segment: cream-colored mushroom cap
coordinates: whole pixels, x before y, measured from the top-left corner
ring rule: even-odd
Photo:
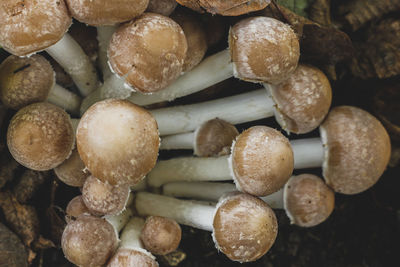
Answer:
[[[298,38],[290,26],[273,18],[265,17],[252,17],[243,20],[237,23],[230,29],[229,40],[230,51],[234,69],[234,76],[240,79],[256,82],[265,82],[275,84],[282,82],[286,79],[293,73],[297,66],[300,54]]]
[[[149,0],[117,0],[119,1],[111,0],[65,0],[72,15],[77,20],[90,25],[95,26],[108,25],[112,25],[123,22],[128,21],[138,16],[144,12],[147,7]]]
[[[85,166],[79,155],[78,150],[74,149],[69,157],[63,162],[54,169],[55,173],[60,180],[66,184],[70,186],[78,187],[82,187],[85,181],[90,174],[88,171],[85,171]]]
[[[64,1],[46,0],[26,0],[22,1],[12,0],[2,0],[0,7],[0,45],[6,50],[12,54],[20,56],[25,56],[44,49],[54,44],[60,40],[71,25],[72,21]]]
[[[166,87],[174,81],[181,73],[187,49],[187,42],[182,28],[170,18],[154,13],[145,13],[133,21],[119,27],[113,35],[109,45],[108,54],[110,64],[114,72],[120,76],[124,76],[126,82],[137,90],[146,93],[158,91]]]
[[[269,127],[263,126],[255,126],[246,130],[239,135],[233,147],[230,161],[235,183],[239,190],[257,196],[266,196],[281,189],[290,177],[294,167],[294,160],[292,148],[287,138],[278,131]]]
[[[103,266],[112,255],[116,249],[118,244],[118,236],[113,226],[104,219],[88,215],[81,215],[74,221],[68,223],[62,235],[61,245],[65,256],[68,260],[78,266]]]
[[[29,105],[23,108],[16,113],[12,119],[8,128],[7,137],[7,145],[14,159],[24,166],[31,169],[41,171],[52,169],[62,163],[71,153],[74,143],[74,135],[72,126],[69,115],[62,109],[50,103],[42,102]]]
[[[323,165],[323,175],[326,182],[335,192],[346,194],[356,194],[366,190],[375,184],[383,173],[388,163],[391,152],[391,146],[389,137],[385,129],[379,121],[373,116],[367,112],[359,108],[350,106],[340,106],[331,110],[326,119],[320,127],[320,131],[325,150],[325,157]]]
[[[265,202],[256,197],[242,193],[234,193],[221,198],[218,203],[216,213],[213,222],[213,238],[217,248],[233,261],[245,262],[254,261],[263,256],[271,247],[275,241],[278,230],[277,220],[273,211]]]
[[[219,14],[225,16],[237,16],[263,9],[270,4],[271,0],[232,0],[228,1],[214,0],[198,0],[199,4],[208,12],[212,14]]]
[[[77,147],[81,158],[93,176],[105,182],[115,185],[129,184],[134,185],[140,182],[145,175],[154,167],[158,156],[159,143],[160,143],[156,121],[148,111],[126,100],[110,99],[98,102],[89,108],[84,114],[81,119],[77,129]]]
[[[304,227],[310,227],[318,225],[327,219],[333,211],[335,199],[333,190],[328,187],[321,178],[311,174],[303,174],[296,176],[292,176],[286,184],[284,188],[284,207],[287,215],[290,219],[292,223]]]
[[[329,81],[322,71],[314,67],[301,64],[296,69],[294,73],[290,75],[288,79],[276,86],[270,86],[270,92],[276,105],[275,109],[277,113],[275,117],[283,129],[290,132],[301,134],[310,132],[318,127],[328,113],[332,99],[332,91]]]
[[[55,81],[55,74],[50,63],[43,57],[39,55],[35,55],[23,58],[17,56],[11,55],[0,64],[0,97],[3,104],[8,107],[17,110],[27,105],[38,102],[44,102],[48,97],[50,91],[54,85]]]
[[[159,266],[154,257],[148,252],[143,249],[137,248],[139,249],[132,249],[120,248],[111,259],[107,265],[107,267],[157,267]]]

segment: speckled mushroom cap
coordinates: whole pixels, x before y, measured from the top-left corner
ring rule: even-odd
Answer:
[[[195,139],[194,154],[198,156],[205,157],[226,155],[230,154],[230,149],[234,140],[239,134],[239,133],[235,126],[223,120],[217,118],[208,121],[202,124],[195,132]]]
[[[290,26],[273,18],[265,17],[252,17],[242,20],[237,23],[230,29],[229,40],[230,50],[234,68],[234,76],[240,79],[256,82],[265,82],[275,84],[282,82],[290,76],[296,69],[300,55],[298,38]]]
[[[292,176],[285,185],[284,190],[284,207],[287,215],[290,219],[292,224],[295,224],[304,227],[310,227],[318,225],[327,219],[333,211],[335,199],[333,190],[328,187],[321,178],[311,174],[302,174],[297,176]]]
[[[79,266],[103,266],[111,256],[112,256],[118,245],[118,236],[113,226],[104,219],[88,215],[81,215],[74,221],[68,223],[62,235],[61,245],[65,256],[69,261]]]
[[[64,1],[44,0],[39,1],[35,0],[26,0],[22,1],[12,0],[2,0],[0,7],[0,46],[12,54],[20,56],[25,56],[44,49],[54,44],[60,40],[71,25],[72,21]]]
[[[257,196],[266,196],[281,189],[290,177],[294,167],[294,160],[292,148],[287,138],[278,131],[269,127],[263,126],[255,126],[246,130],[239,135],[236,141],[233,145],[230,161],[230,165],[232,170],[235,183],[239,190]]]
[[[50,63],[43,57],[39,55],[34,55],[30,57],[21,58],[17,56],[11,55],[0,64],[0,97],[3,104],[8,107],[17,110],[32,103],[45,101],[55,83],[55,74]]]
[[[111,259],[107,265],[107,267],[130,267],[134,266],[147,267],[157,267],[159,266],[154,257],[148,252],[143,249],[137,248],[139,249],[132,249],[120,248],[114,255]]]
[[[180,244],[181,238],[181,229],[179,225],[176,221],[164,217],[156,216],[149,216],[146,221],[141,232],[140,238],[144,246],[147,250],[153,254],[158,255],[165,255],[176,250]]]
[[[66,215],[65,218],[67,223],[79,217],[79,216],[84,214],[89,215],[91,214],[89,210],[84,203],[82,197],[82,195],[78,195],[71,200],[70,201],[67,206],[65,211]]]
[[[71,153],[74,143],[74,135],[72,126],[69,115],[62,109],[50,103],[42,102],[29,105],[19,110],[12,119],[8,128],[7,137],[7,145],[14,159],[24,166],[31,169],[40,171],[49,170],[61,164]]]
[[[166,16],[168,16],[174,11],[177,6],[177,2],[174,0],[150,0],[146,10],[146,12],[151,12],[160,14]]]
[[[270,86],[270,92],[273,99],[276,104],[275,110],[277,114],[275,117],[283,129],[290,132],[301,134],[310,132],[319,126],[329,111],[332,99],[332,91],[329,81],[322,71],[314,67],[300,64],[295,71],[288,79],[276,86]]]
[[[366,190],[376,183],[384,171],[388,163],[391,152],[391,146],[389,137],[385,129],[379,121],[373,116],[367,112],[356,107],[348,106],[340,106],[332,109],[323,123],[320,127],[321,138],[325,149],[325,159],[323,165],[323,175],[326,182],[335,192],[346,194],[356,194]]]
[[[82,187],[85,181],[90,174],[88,171],[84,171],[86,167],[83,162],[80,158],[78,151],[74,149],[68,159],[67,159],[55,168],[54,169],[55,173],[60,180],[66,184],[70,186],[78,187]]]
[[[82,197],[83,201],[92,214],[99,215],[116,215],[120,213],[124,210],[129,197],[130,189],[128,185],[113,186],[107,183],[101,181],[93,176],[89,176],[86,180],[83,186],[82,191]]]
[[[275,241],[278,230],[277,220],[273,211],[265,202],[256,197],[242,193],[232,193],[223,197],[219,200],[213,222],[213,238],[217,248],[233,261],[246,262],[254,261],[266,254]]]
[[[269,5],[271,1],[269,0],[232,0],[228,1],[214,0],[198,0],[200,6],[208,12],[212,14],[219,14],[225,16],[237,16],[263,9]]]
[[[147,7],[149,0],[100,0],[92,1],[94,0],[65,0],[72,15],[77,20],[90,25],[95,26],[108,25],[112,25],[123,22],[128,21],[138,16],[144,12]]]
[[[152,115],[144,109],[128,101],[124,100],[110,99],[98,102],[89,108],[82,117],[77,130],[77,147],[81,158],[93,176],[103,181],[115,185],[127,184],[134,185],[140,182],[145,175],[154,167],[158,156],[158,150],[160,141],[156,122]]]
[[[113,35],[111,39],[108,51],[109,62],[114,72],[120,76],[124,76],[126,82],[137,90],[144,93],[149,93],[161,90],[173,82],[181,73],[187,49],[187,42],[182,29],[178,24],[168,17],[153,13],[145,13],[133,21],[119,27]]]

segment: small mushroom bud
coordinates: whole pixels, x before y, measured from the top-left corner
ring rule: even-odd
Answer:
[[[70,186],[77,187],[82,187],[85,181],[90,174],[89,172],[85,172],[84,169],[86,168],[78,153],[76,149],[74,149],[69,157],[54,169],[55,173],[60,180],[66,184]]]
[[[71,200],[70,201],[67,206],[65,211],[66,213],[66,222],[68,223],[73,220],[84,214],[90,215],[91,213],[84,203],[82,197],[82,195],[78,195]]]

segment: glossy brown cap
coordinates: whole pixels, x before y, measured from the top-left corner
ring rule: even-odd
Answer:
[[[287,138],[278,131],[269,127],[263,126],[255,126],[246,130],[239,135],[233,147],[230,161],[233,172],[235,184],[239,190],[257,196],[266,196],[281,189],[290,177],[294,167],[294,160],[292,148]]]
[[[198,156],[205,157],[226,155],[230,154],[230,149],[234,140],[239,134],[239,133],[235,126],[223,120],[217,118],[208,121],[202,124],[195,132],[195,137],[194,154]]]
[[[217,248],[233,261],[246,262],[254,261],[266,254],[275,241],[278,230],[277,220],[273,211],[265,202],[256,197],[242,193],[232,193],[220,199],[217,206],[217,210],[213,222],[213,238]]]
[[[129,197],[130,189],[128,185],[113,186],[107,183],[101,181],[93,176],[89,176],[86,180],[83,186],[82,191],[82,198],[85,204],[92,214],[101,215],[116,215],[120,213],[124,210]]]
[[[177,2],[174,0],[150,0],[148,6],[146,10],[146,12],[151,12],[159,14],[166,16],[168,16],[174,11],[177,6]]]
[[[84,203],[82,197],[82,195],[77,195],[79,196],[74,197],[68,204],[65,211],[66,213],[66,219],[67,223],[68,223],[73,220],[74,220],[80,216],[86,214],[86,215],[90,215],[91,214],[89,210]]]
[[[335,199],[333,190],[328,187],[321,178],[311,174],[304,174],[296,176],[292,176],[286,184],[284,190],[284,205],[287,216],[290,218],[292,224],[295,224],[304,227],[310,227],[315,226],[325,221],[331,214],[334,208]]]
[[[240,79],[255,82],[265,82],[275,84],[282,82],[290,76],[296,69],[300,55],[298,38],[290,26],[273,18],[265,17],[252,17],[242,20],[237,23],[230,29],[229,40],[230,51],[234,67],[234,76]]]
[[[63,162],[54,169],[55,173],[60,180],[66,184],[70,186],[78,187],[82,187],[85,181],[90,174],[89,171],[85,171],[85,166],[79,155],[78,150],[74,149],[69,157]]]
[[[65,0],[72,15],[77,20],[90,25],[95,26],[108,25],[112,25],[123,22],[131,20],[136,17],[143,13],[147,7],[149,0],[120,0],[116,1],[104,0]]]
[[[383,173],[389,161],[391,152],[391,146],[389,137],[385,129],[379,121],[369,113],[356,107],[348,106],[340,106],[331,110],[326,119],[320,127],[321,136],[325,149],[325,159],[323,165],[323,175],[326,182],[335,192],[346,194],[356,194],[366,190],[375,184]]]
[[[270,4],[271,0],[232,0],[228,1],[214,0],[198,0],[200,6],[208,12],[212,14],[219,14],[225,16],[237,16],[245,14],[263,9]]]
[[[329,111],[332,99],[332,90],[329,81],[322,71],[314,67],[305,65],[298,65],[295,71],[286,81],[275,86],[270,86],[270,92],[276,105],[276,119],[284,130],[298,134],[308,133],[317,128],[321,123]]]
[[[157,160],[160,141],[156,121],[148,111],[128,101],[124,100],[111,99],[98,102],[90,107],[82,117],[77,130],[77,147],[81,158],[93,176],[103,181],[115,185],[129,184],[134,185],[140,182],[145,175],[153,168]]]
[[[166,87],[174,81],[181,73],[187,49],[187,42],[182,28],[170,18],[154,13],[145,13],[136,19],[119,27],[113,35],[111,39],[108,51],[109,62],[114,72],[120,76],[124,76],[126,82],[139,91],[145,93],[149,93],[158,91]]]
[[[65,256],[72,263],[79,266],[103,266],[111,256],[112,256],[118,245],[118,236],[113,226],[104,219],[88,215],[81,215],[74,221],[68,223],[62,235],[61,245]]]
[[[74,143],[74,134],[69,115],[62,109],[50,103],[43,102],[29,105],[23,108],[16,113],[12,119],[8,128],[7,137],[7,145],[14,159],[24,166],[31,169],[41,171],[53,169],[64,161],[71,153]]]
[[[143,243],[143,247],[153,254],[158,255],[165,255],[176,250],[180,243],[182,234],[181,229],[179,225],[176,221],[163,217],[157,216],[151,216],[147,218],[142,230],[140,238]]]
[[[6,50],[12,54],[20,56],[25,56],[44,49],[54,44],[60,40],[67,31],[72,22],[64,1],[44,0],[36,1],[38,0],[2,0],[0,7],[0,45]]]
[[[120,248],[111,259],[107,265],[107,267],[157,267],[159,266],[154,257],[148,252],[142,249],[137,248],[139,249],[135,250],[131,249]]]
[[[55,83],[55,74],[50,63],[43,57],[39,55],[33,55],[30,57],[21,58],[13,55],[11,55],[0,64],[0,97],[3,104],[8,107],[16,110],[33,103],[46,101],[50,91],[53,87]]]

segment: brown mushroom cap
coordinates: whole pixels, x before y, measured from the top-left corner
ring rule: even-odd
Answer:
[[[198,0],[175,0],[181,5],[187,7],[195,11],[200,13],[204,13],[204,11],[200,5]]]
[[[107,267],[130,267],[134,266],[147,267],[157,267],[159,266],[154,257],[148,252],[142,249],[138,249],[136,250],[130,249],[120,248],[114,255],[111,259],[107,265]]]
[[[48,97],[50,91],[53,87],[55,83],[55,74],[50,63],[43,57],[39,55],[34,55],[30,57],[21,58],[13,55],[11,55],[0,64],[0,97],[3,104],[8,107],[17,110],[23,107],[36,102],[44,102]]]
[[[77,130],[77,147],[81,158],[93,176],[103,181],[115,185],[129,184],[134,185],[140,182],[144,176],[154,167],[158,156],[158,150],[160,141],[156,122],[152,115],[144,109],[125,100],[110,99],[98,102],[89,108],[82,117]]]
[[[303,174],[296,176],[292,176],[286,184],[284,190],[284,202],[285,210],[292,223],[304,227],[311,227],[320,224],[328,218],[334,209],[334,204],[335,200],[334,193],[324,182],[323,180],[316,176],[311,174]]]
[[[195,139],[194,154],[203,157],[217,156],[226,155],[230,154],[230,149],[234,140],[239,134],[239,133],[235,126],[223,120],[217,118],[208,121],[204,123],[196,130],[195,135]]]
[[[61,245],[65,256],[69,261],[79,266],[103,266],[113,254],[117,247],[118,243],[118,236],[113,226],[104,219],[87,215],[81,215],[74,221],[68,223],[62,235]]]
[[[50,103],[43,102],[29,105],[23,108],[16,113],[12,119],[8,128],[7,137],[7,145],[14,159],[24,166],[31,169],[42,171],[54,168],[63,162],[71,153],[74,143],[74,134],[69,115],[62,109]]]
[[[332,99],[332,91],[329,81],[322,71],[314,67],[305,65],[298,65],[294,73],[285,81],[278,85],[269,87],[273,99],[276,104],[276,119],[284,130],[299,134],[307,133],[317,128],[321,123],[329,111]]]
[[[176,221],[164,217],[156,216],[151,216],[147,218],[142,230],[140,238],[144,246],[147,250],[153,254],[158,255],[165,255],[176,250],[180,244],[181,238],[181,229],[179,225]]]
[[[146,12],[151,12],[160,14],[165,16],[169,16],[175,9],[177,6],[177,2],[174,0],[150,0],[148,6],[146,10]]]
[[[72,15],[77,20],[88,24],[94,26],[108,25],[112,25],[123,22],[128,21],[138,16],[144,12],[147,7],[149,0],[120,0],[116,1],[104,0],[65,0]]]
[[[265,202],[256,197],[242,193],[233,193],[221,198],[217,206],[217,210],[213,222],[213,238],[217,248],[223,252],[227,257],[234,261],[244,262],[255,261],[264,255],[271,247],[276,239],[278,228],[277,220],[273,211]]]
[[[73,220],[70,219],[75,219],[84,214],[90,215],[91,214],[89,210],[84,203],[82,197],[82,195],[77,195],[79,196],[74,197],[68,204],[65,211],[66,213],[66,219],[67,223],[68,223]]]
[[[356,194],[366,190],[376,183],[386,168],[391,155],[391,146],[389,137],[385,129],[379,121],[373,116],[364,110],[350,106],[340,106],[331,110],[326,119],[320,127],[320,131],[325,150],[325,158],[323,166],[323,175],[326,182],[335,192],[346,194]]]
[[[198,0],[199,4],[203,8],[208,12],[212,14],[219,14],[225,16],[237,16],[263,9],[270,4],[271,0],[232,0],[228,1],[214,0]]]
[[[119,27],[113,35],[108,50],[109,61],[112,68],[119,76],[124,76],[127,83],[134,87],[138,91],[149,93],[161,90],[173,82],[181,73],[187,49],[187,42],[182,29],[178,24],[168,17],[153,13],[145,13],[136,19]]]
[[[101,181],[93,176],[89,176],[86,180],[83,186],[82,191],[82,198],[86,206],[91,212],[92,214],[101,215],[114,215],[118,214],[124,210],[129,197],[130,191],[130,187],[127,185],[113,186],[107,183]]]
[[[2,0],[0,7],[0,45],[6,50],[12,54],[20,56],[25,56],[44,49],[54,44],[60,40],[71,25],[72,21],[64,1],[44,0],[39,1],[35,0],[15,1],[17,0]]]
[[[292,148],[287,138],[278,131],[269,127],[263,126],[255,126],[246,130],[239,135],[233,147],[231,158],[231,166],[233,173],[235,183],[239,190],[253,195],[262,196],[266,196],[281,189],[290,177],[294,167],[294,160]]]
[[[78,187],[82,187],[85,181],[90,174],[87,170],[85,173],[84,169],[86,168],[84,164],[79,155],[78,150],[74,149],[68,159],[67,159],[54,169],[55,173],[60,180],[66,184],[70,186]]]
[[[277,84],[288,78],[288,76],[294,72],[297,66],[300,54],[298,38],[290,26],[273,18],[265,17],[252,17],[240,21],[231,28],[229,36],[229,43],[234,69],[234,73],[235,77],[245,80],[257,82],[267,82],[273,84]]]

